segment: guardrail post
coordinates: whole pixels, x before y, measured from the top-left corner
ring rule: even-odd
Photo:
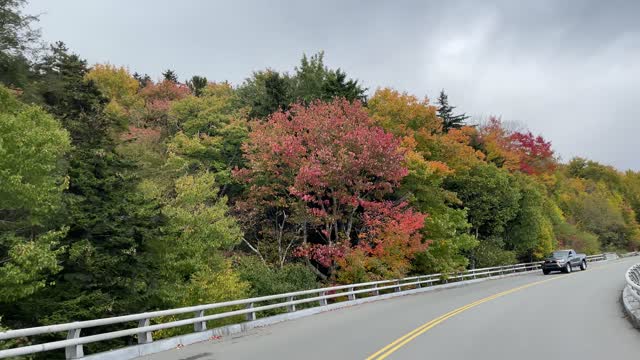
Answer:
[[[396,287],[394,287],[394,292],[399,292],[401,291],[400,282],[401,281],[397,280],[395,282]]]
[[[348,295],[348,299],[351,300],[356,300],[356,296],[357,295],[350,293],[354,291],[354,288],[353,287],[349,287],[348,290],[349,294]]]
[[[295,312],[296,310],[296,305],[294,304],[287,306],[287,311],[290,312]],[[296,298],[293,296],[289,296],[291,297],[287,297],[287,302],[291,302]]]
[[[417,279],[416,289],[417,287],[418,289],[421,288],[421,279],[419,276]]]
[[[319,300],[319,305],[322,306],[326,306],[328,304],[327,299],[323,299],[325,298]],[[325,293],[327,292],[323,291],[318,294],[322,297],[323,297],[327,294]]]
[[[83,349],[83,345],[74,345],[65,347],[65,355],[66,359],[75,359],[84,357]],[[72,339],[76,339],[80,337],[81,329],[72,329],[68,331],[67,338],[68,340]]]
[[[197,332],[201,332],[206,330],[206,321],[200,321],[202,322],[198,322],[194,323],[194,331]],[[195,312],[195,316],[196,318],[200,317],[204,317],[204,310],[200,310]]]
[[[376,296],[380,295],[378,288],[377,290],[378,286],[376,283],[374,286],[374,290],[372,292],[373,295]]]
[[[152,332],[146,331],[145,332],[141,332],[137,334],[138,342],[140,344],[144,344],[149,343],[153,341],[152,336]],[[138,323],[138,327],[145,327],[150,325],[150,320],[151,319],[148,318],[144,319],[140,319]]]
[[[252,321],[256,320],[256,313],[254,312],[250,312],[246,313],[246,320],[248,321]],[[246,309],[251,309],[254,307],[254,303],[252,302],[248,304],[247,303]]]

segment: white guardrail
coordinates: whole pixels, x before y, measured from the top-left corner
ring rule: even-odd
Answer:
[[[627,271],[625,275],[627,286],[629,287],[631,295],[637,300],[640,301],[640,262],[630,267]]]
[[[207,321],[215,320],[243,315],[246,321],[257,320],[257,312],[276,309],[284,309],[288,312],[296,312],[296,305],[325,306],[330,302],[353,301],[359,296],[375,297],[385,293],[405,291],[450,282],[503,275],[540,269],[542,262],[534,262],[469,270],[447,274],[435,274],[407,277],[402,279],[386,280],[337,286],[216,303],[100,319],[5,331],[0,333],[0,341],[11,339],[66,332],[66,340],[62,340],[8,349],[0,351],[0,358],[4,358],[31,354],[65,348],[66,359],[75,359],[84,357],[83,345],[108,340],[131,336],[137,337],[138,344],[147,344],[153,342],[152,332],[193,324],[193,332],[201,332],[207,330]],[[137,322],[136,327],[84,336],[80,332],[84,329],[122,323]],[[159,323],[151,325],[151,319],[183,314],[194,314],[190,318]],[[587,256],[588,262],[608,259],[605,254]],[[207,310],[231,308],[214,314],[205,314]],[[638,280],[636,271],[633,276]],[[640,286],[634,285],[638,291]],[[627,282],[631,278],[627,275]]]

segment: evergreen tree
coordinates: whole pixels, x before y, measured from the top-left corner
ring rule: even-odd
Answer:
[[[201,96],[203,91],[207,85],[208,81],[206,77],[199,76],[195,75],[191,79],[187,81],[187,85],[191,91],[195,96]]]
[[[105,99],[93,82],[84,80],[87,70],[86,61],[68,51],[63,43],[57,43],[38,66],[43,80],[39,85],[47,109],[60,120],[71,136],[73,149],[67,157],[69,188],[63,195],[64,211],[57,222],[69,224],[69,231],[60,241],[64,251],[59,257],[63,270],[49,279],[53,285],[25,299],[8,312],[21,319],[38,319],[39,324],[46,324],[96,318],[144,310],[148,305],[145,300],[153,281],[152,272],[145,253],[148,240],[154,237],[163,220],[155,204],[143,198],[137,190],[136,164],[122,157],[116,150],[117,127],[104,112]]]
[[[324,61],[324,52],[320,52],[309,57],[303,55],[300,66],[296,68],[296,74],[294,78],[295,87],[294,90],[294,98],[298,101],[308,104],[315,100],[320,99],[326,101],[330,101],[336,97],[345,98],[350,101],[360,100],[364,102],[366,88],[361,87],[356,80],[351,79],[347,80],[347,74],[340,69],[332,70],[325,66]]]
[[[139,89],[141,89],[145,87],[150,83],[152,82],[151,77],[147,74],[142,75],[134,71],[133,78],[137,80],[139,84]]]
[[[254,72],[252,76],[246,80],[238,89],[238,95],[241,104],[249,108],[249,116],[252,118],[263,118],[279,110],[287,110],[289,106],[293,101],[293,80],[287,73],[283,74],[270,69],[262,71]]]
[[[364,93],[367,89],[360,87],[357,80],[349,79],[347,81],[347,74],[340,69],[329,71],[322,87],[323,100],[328,101],[335,97],[342,97],[351,101],[356,100],[364,102],[366,101],[366,97]]]
[[[465,125],[465,121],[470,117],[465,114],[454,115],[453,110],[457,107],[453,106],[450,106],[448,100],[448,96],[442,89],[438,98],[438,105],[439,105],[437,113],[439,117],[443,120],[443,131],[446,132],[453,128],[458,129]]]
[[[175,83],[179,82],[178,81],[178,78],[176,73],[172,70],[170,69],[168,69],[162,73],[163,77],[165,81],[169,81]]]

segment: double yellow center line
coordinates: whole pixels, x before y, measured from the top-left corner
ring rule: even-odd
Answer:
[[[562,278],[563,277],[554,277],[549,279],[539,281],[531,283],[502,292],[479,300],[454,310],[428,322],[422,325],[410,332],[397,339],[388,345],[382,348],[367,358],[366,360],[381,360],[386,358],[400,348],[427,331],[446,320],[456,315],[481,304],[509,294],[537,285]]]

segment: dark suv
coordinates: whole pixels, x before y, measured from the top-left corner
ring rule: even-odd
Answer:
[[[585,254],[578,254],[572,249],[567,250],[561,250],[555,251],[545,259],[542,265],[542,270],[545,275],[549,274],[552,271],[561,271],[566,273],[570,273],[574,269],[580,268],[582,270],[587,270],[587,262]]]

